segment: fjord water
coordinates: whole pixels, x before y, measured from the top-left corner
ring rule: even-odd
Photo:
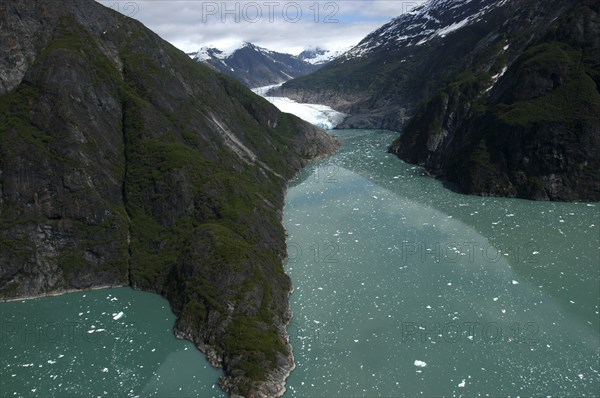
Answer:
[[[176,339],[172,330],[175,319],[167,301],[157,295],[123,288],[72,293],[53,297],[0,304],[0,353],[0,397],[193,397],[226,396],[217,384],[221,371],[211,367],[203,355],[190,342]]]
[[[432,396],[596,396],[599,389],[600,205],[592,204],[552,203],[459,195],[384,150],[397,134],[383,131],[343,130],[335,132],[344,144],[339,154],[309,166],[288,190],[284,215],[288,236],[289,262],[285,265],[296,289],[291,297],[294,318],[289,328],[297,366],[288,380],[287,397]],[[166,301],[157,295],[119,288],[0,304],[0,397],[128,396],[185,397],[225,396],[216,384],[221,371],[210,367],[203,356],[190,342],[175,339],[172,332],[175,319]]]
[[[397,134],[383,131],[341,130],[335,132],[344,144],[337,155],[313,164],[300,175],[287,194],[284,216],[290,257],[286,267],[296,289],[290,298],[294,317],[289,329],[297,366],[288,381],[287,397],[418,396],[596,396],[600,390],[599,359],[600,229],[599,204],[533,202],[512,199],[465,196],[445,188],[439,181],[423,175],[423,169],[404,163],[384,150]]]

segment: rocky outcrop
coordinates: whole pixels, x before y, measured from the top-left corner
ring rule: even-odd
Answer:
[[[463,192],[481,195],[517,197],[539,200],[574,201],[600,201],[600,94],[598,74],[600,67],[600,21],[598,4],[581,2],[577,7],[549,8],[547,3],[531,4],[512,20],[508,18],[499,37],[474,50],[471,63],[458,78],[447,85],[421,108],[405,128],[404,133],[389,149],[409,162],[421,164],[435,174],[450,181]],[[528,35],[524,37],[523,20],[527,18]]]
[[[285,235],[281,220],[286,184],[311,159],[335,152],[338,145],[331,135],[282,112],[237,82],[195,62],[140,24],[92,1],[49,0],[32,2],[9,1],[1,2],[0,66],[0,296],[5,299],[58,293],[72,290],[124,285],[161,294],[169,300],[177,318],[175,334],[193,340],[215,365],[223,366],[225,373],[222,383],[230,393],[245,396],[269,396],[281,386],[294,361],[284,328],[289,320],[288,296],[292,286],[281,265],[286,254]]]

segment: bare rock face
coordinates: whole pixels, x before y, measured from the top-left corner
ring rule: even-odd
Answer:
[[[442,88],[441,92],[423,106],[405,128],[405,132],[392,146],[390,150],[406,160],[423,165],[435,174],[452,182],[465,192],[482,195],[517,197],[539,200],[574,201],[600,201],[600,94],[598,77],[600,46],[597,34],[600,30],[599,7],[597,3],[582,2],[576,6],[559,3],[555,7],[534,3],[514,14],[505,15],[501,39],[491,40],[489,45],[474,50],[469,68],[455,81]],[[528,40],[523,41],[523,31],[529,31]],[[523,16],[528,16],[529,25],[523,24]],[[438,142],[434,148],[428,144],[433,141]]]
[[[294,360],[284,330],[289,318],[288,296],[292,286],[281,264],[287,253],[281,217],[286,184],[309,160],[335,152],[339,143],[325,132],[283,113],[237,82],[200,65],[137,22],[91,1],[46,0],[26,2],[11,0],[1,2],[0,57],[0,297],[5,299],[58,293],[78,289],[127,285],[166,296],[177,316],[176,335],[194,341],[212,363],[225,369],[224,385],[230,393],[248,396],[260,391],[267,396],[281,389]]]

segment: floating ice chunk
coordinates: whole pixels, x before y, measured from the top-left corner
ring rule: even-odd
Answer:
[[[48,360],[47,363],[50,364],[54,364],[57,362],[54,360]]]
[[[466,384],[466,380],[464,378],[458,385],[459,388],[464,388]]]
[[[427,363],[423,361],[417,360],[414,361],[414,366],[421,367],[426,367],[427,365]]]
[[[514,286],[515,285],[519,284],[519,282],[515,280],[511,280],[513,281],[511,282]]]
[[[121,318],[124,314],[122,311],[118,313],[114,313],[113,316],[113,320],[117,320]]]
[[[494,297],[493,300],[494,301],[498,301],[498,297]]]
[[[106,368],[104,368],[101,370],[103,373],[107,373],[108,372],[108,368],[104,367]]]

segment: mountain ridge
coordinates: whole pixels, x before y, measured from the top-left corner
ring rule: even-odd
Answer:
[[[312,64],[301,57],[269,50],[251,43],[246,42],[227,50],[223,50],[212,47],[203,47],[197,52],[188,54],[194,59],[207,65],[220,72],[235,78],[250,88],[262,87],[280,83],[318,70],[321,64]]]

